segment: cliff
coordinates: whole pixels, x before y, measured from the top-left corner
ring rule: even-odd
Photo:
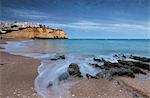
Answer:
[[[5,34],[1,34],[0,37],[3,38],[30,38],[28,39],[33,38],[41,38],[54,39],[58,39],[56,38],[61,39],[67,39],[68,38],[66,33],[62,30],[59,30],[47,28],[33,27],[35,28],[25,28],[20,30],[14,31],[9,32]]]

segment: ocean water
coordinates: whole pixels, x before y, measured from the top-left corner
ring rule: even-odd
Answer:
[[[126,54],[130,54],[144,56],[150,56],[150,40],[148,39],[121,39],[123,40],[116,39],[110,40],[112,39],[106,40],[81,40],[77,39],[63,40],[44,40],[36,39],[38,40],[33,40],[18,42],[10,42],[9,46],[8,44],[7,47],[8,51],[13,52],[17,52],[15,51],[17,48],[18,53],[20,52],[24,52],[28,53],[29,52],[33,52],[37,50],[42,51],[45,53],[61,53],[68,54],[70,53],[75,54],[92,55],[110,55],[120,53]],[[24,51],[21,51],[22,50]]]
[[[139,39],[130,40],[132,39],[117,40],[119,39],[107,40],[87,40],[89,39],[83,40],[76,39],[62,40],[49,40],[35,39],[37,40],[33,40],[19,41],[20,42],[14,41],[8,41],[8,44],[7,44],[3,46],[7,49],[3,50],[14,54],[15,54],[32,57],[36,58],[41,59],[41,64],[38,68],[37,70],[39,74],[35,80],[35,88],[39,95],[43,96],[46,98],[57,98],[62,97],[67,90],[76,83],[78,82],[78,81],[71,79],[64,83],[60,83],[58,80],[59,76],[66,72],[69,65],[69,64],[73,63],[77,63],[79,66],[82,74],[84,77],[87,73],[88,74],[95,76],[97,73],[101,72],[101,69],[96,69],[88,64],[91,63],[96,63],[93,61],[93,57],[102,57],[106,60],[113,62],[117,62],[117,58],[113,57],[114,54],[123,54],[127,55],[127,56],[131,54],[134,55],[150,57],[150,40],[148,39],[139,40]],[[65,55],[66,59],[64,60],[51,61],[50,59],[56,56],[57,55]],[[51,82],[53,85],[52,87],[48,88],[48,86]],[[66,98],[70,98],[67,96],[63,97]]]
[[[41,46],[47,48],[51,51],[57,52],[70,53],[84,54],[93,55],[110,55],[116,53],[131,54],[145,56],[150,56],[150,40],[138,40],[140,39],[134,40],[120,40],[116,39],[112,40],[75,40],[71,39],[73,40],[35,40],[34,39],[33,44],[37,45],[39,44],[43,44],[46,46]]]

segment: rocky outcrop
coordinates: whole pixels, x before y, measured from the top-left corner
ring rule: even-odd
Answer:
[[[148,70],[149,72],[150,70],[150,66],[149,62],[147,62],[145,63],[144,61],[146,61],[150,58],[136,57],[137,58],[140,60],[133,60],[130,58],[132,60],[130,60],[124,55],[120,60],[120,56],[117,61],[118,62],[112,62],[108,61],[101,57],[96,57],[98,58],[94,57],[93,60],[94,62],[88,64],[91,66],[97,69],[101,69],[101,71],[94,76],[90,75],[91,74],[86,74],[87,79],[92,78],[96,79],[103,78],[110,80],[115,78],[114,77],[120,76],[124,76],[134,78],[136,74],[141,74],[146,75]],[[73,75],[80,77],[81,75],[81,73],[78,65],[73,63],[69,65],[68,70],[69,74],[75,76]],[[125,59],[126,57],[128,59]],[[123,57],[124,59],[122,59]],[[143,59],[143,62],[142,61]]]
[[[77,64],[73,63],[71,63],[68,68],[68,71],[69,75],[74,76],[82,77],[79,66]]]
[[[28,38],[30,39],[35,38],[39,38],[43,39],[41,38],[46,39],[66,39],[68,38],[66,33],[62,30],[59,30],[47,28],[33,27],[35,28],[26,28],[16,31],[12,31],[5,34],[1,34],[0,37],[3,38]]]

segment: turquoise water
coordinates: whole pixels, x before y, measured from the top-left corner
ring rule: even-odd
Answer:
[[[46,51],[46,47],[49,51],[57,52],[72,53],[94,55],[109,55],[117,53],[131,54],[145,56],[150,56],[150,40],[147,39],[143,40],[137,39],[139,40],[77,40],[72,39],[68,40],[34,40],[29,44],[36,45],[39,47],[40,47],[40,44]]]

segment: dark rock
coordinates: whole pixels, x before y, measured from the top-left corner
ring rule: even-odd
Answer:
[[[131,56],[129,58],[140,61],[145,62],[150,62],[150,58],[142,57],[129,55]]]
[[[80,69],[78,65],[79,64],[71,63],[68,68],[68,71],[69,75],[74,76],[83,77],[81,74]]]
[[[112,57],[119,58],[125,59],[127,57],[123,54],[114,54],[114,56]]]
[[[107,68],[111,68],[115,67],[119,68],[123,66],[122,65],[118,63],[112,63],[108,61],[106,62],[104,62],[104,66]]]
[[[98,79],[99,78],[96,74],[96,76],[89,75],[91,74],[86,74],[86,76],[88,79],[93,78],[94,79]]]
[[[122,58],[126,58],[126,57],[123,53]]]
[[[113,78],[113,77],[109,72],[109,70],[104,70],[106,71],[101,72],[95,75],[99,78],[104,78],[108,80],[112,80]]]
[[[51,58],[50,60],[54,61],[58,60],[58,58]]]
[[[116,54],[115,53],[113,57],[115,57],[119,58],[120,57]]]
[[[65,72],[61,74],[58,78],[59,81],[66,80],[69,78],[69,73],[67,72]]]
[[[146,73],[139,68],[134,66],[130,67],[130,69],[131,70],[135,73],[142,74],[146,75]]]
[[[123,65],[132,66],[138,67],[145,70],[149,70],[150,72],[150,65],[145,63],[140,62],[130,61],[118,60],[119,63]]]
[[[111,68],[108,70],[104,70],[104,71],[97,74],[96,76],[100,78],[104,78],[110,80],[114,79],[113,78],[113,77],[118,76],[126,76],[134,78],[135,76],[133,71],[129,69],[123,68],[117,68],[113,67],[115,68]]]
[[[150,65],[145,63],[139,62],[133,62],[134,65],[140,68],[150,71]]]
[[[62,55],[58,57],[61,59],[65,59],[65,57],[66,56]]]
[[[109,72],[111,76],[126,76],[134,78],[135,76],[132,70],[123,68],[111,68],[111,70]]]
[[[94,66],[92,67],[104,69],[104,66],[94,63],[89,63],[89,65]]]
[[[59,56],[54,56],[56,57],[49,59],[53,61],[60,60],[62,59],[63,61],[65,58],[65,56],[63,55],[57,55]]]
[[[94,57],[93,60],[95,61],[102,62],[106,61],[101,57]]]

